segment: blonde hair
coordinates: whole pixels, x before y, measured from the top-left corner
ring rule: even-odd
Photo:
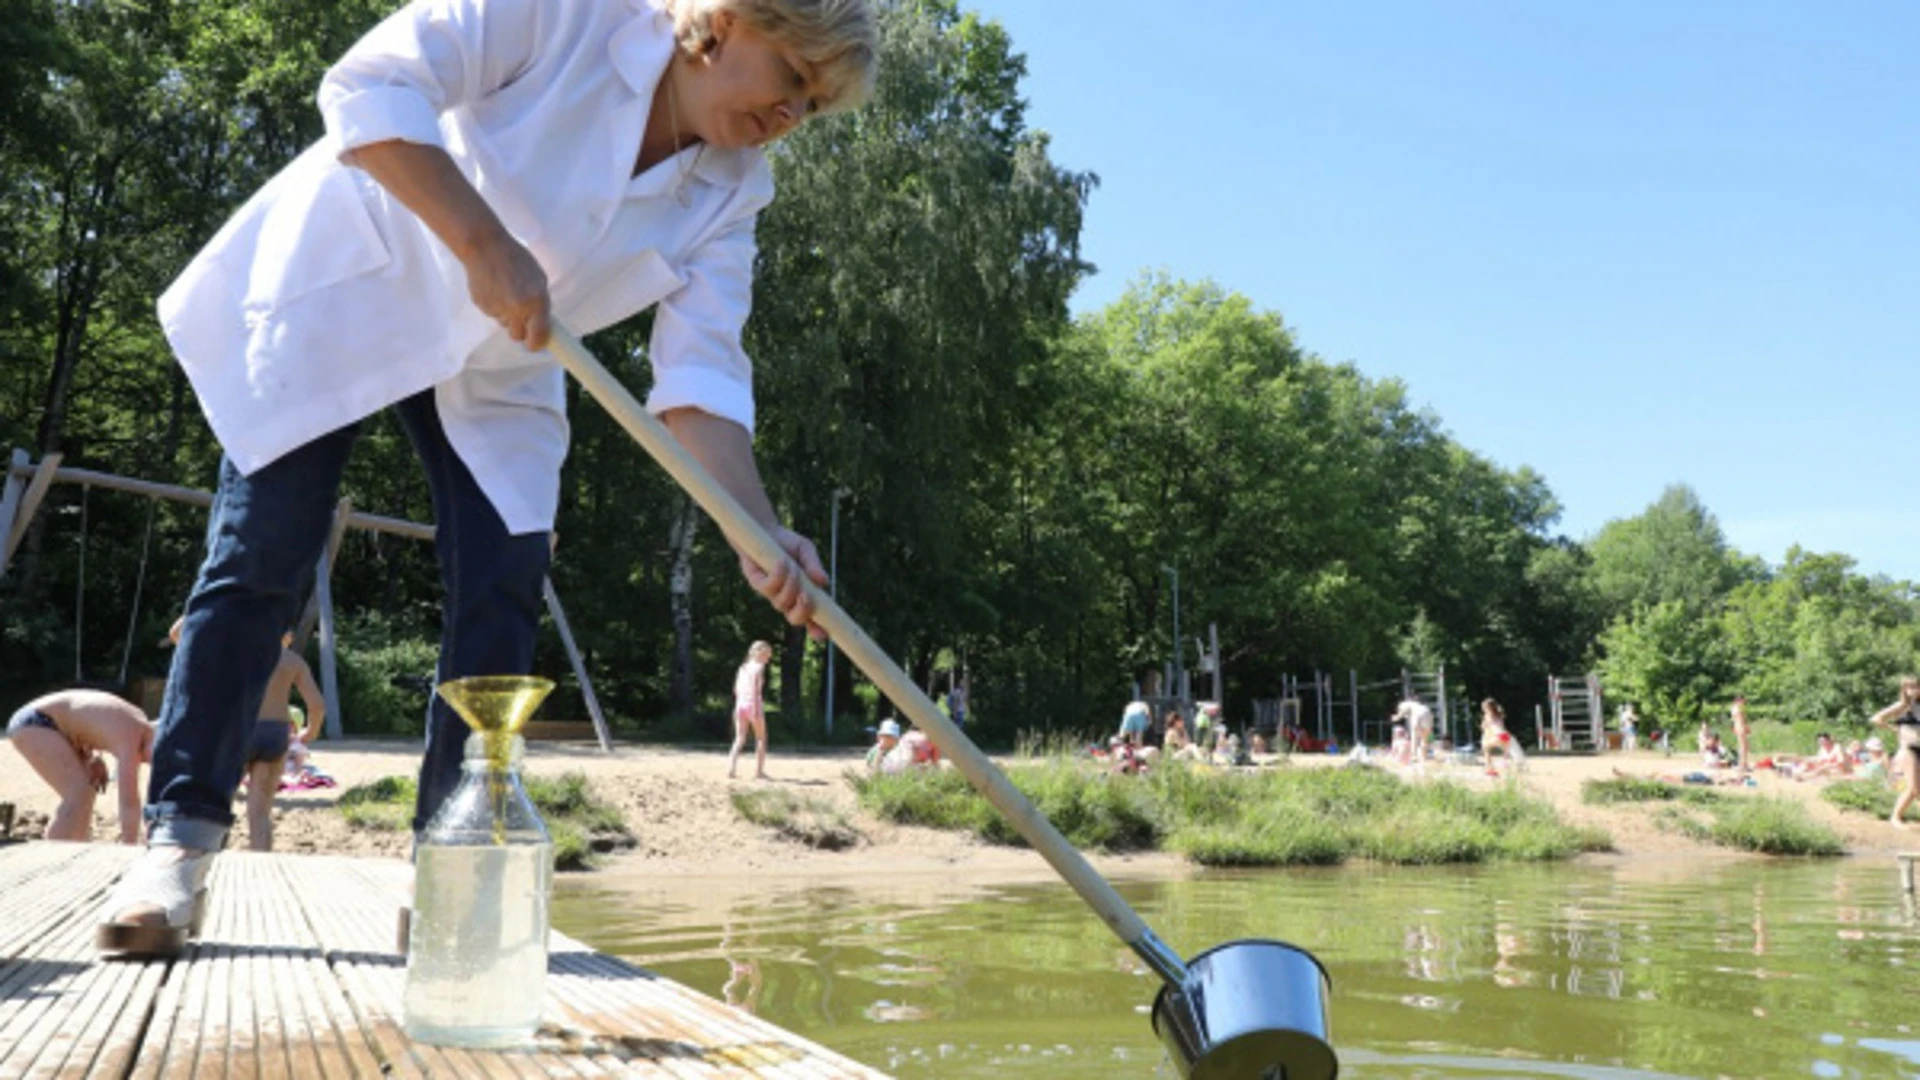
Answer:
[[[756,640],[750,645],[747,655],[749,660],[759,654],[764,654],[770,659],[773,651],[771,645],[767,642],[763,640]]]
[[[870,0],[657,0],[674,22],[675,35],[681,47],[694,56],[705,56],[715,45],[711,27],[714,16],[723,11],[731,12],[793,50],[815,70],[821,87],[817,115],[849,110],[863,104],[872,92],[878,55],[878,23]]]

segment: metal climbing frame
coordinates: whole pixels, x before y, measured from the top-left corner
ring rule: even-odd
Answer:
[[[1339,698],[1335,673],[1315,670],[1310,682],[1291,675],[1281,676],[1281,698],[1255,701],[1257,722],[1278,732],[1289,726],[1297,727],[1323,742],[1340,743],[1341,712],[1345,712],[1349,741],[1343,745],[1357,745],[1362,739],[1362,724],[1358,705],[1359,689],[1356,671],[1348,671],[1346,699]],[[1310,712],[1306,706],[1307,698],[1311,698]]]
[[[1458,741],[1451,727],[1445,668],[1443,663],[1432,673],[1412,672],[1402,669],[1400,681],[1402,700],[1418,700],[1433,710],[1435,717],[1435,735],[1444,734],[1448,739]]]
[[[1582,752],[1592,752],[1603,748],[1604,709],[1600,685],[1597,675],[1590,673],[1583,676],[1549,676],[1549,729],[1555,749]]]

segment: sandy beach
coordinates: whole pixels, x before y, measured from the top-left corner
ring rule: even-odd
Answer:
[[[598,795],[619,807],[639,843],[635,849],[603,859],[603,871],[734,877],[774,874],[800,879],[932,874],[997,882],[1049,876],[1050,869],[1033,852],[985,844],[958,833],[888,824],[859,811],[844,774],[861,766],[858,753],[772,753],[768,781],[727,780],[724,750],[626,744],[609,756],[590,743],[534,743],[527,757],[530,775],[584,774]],[[370,831],[349,826],[333,806],[344,789],[385,776],[413,774],[419,744],[352,740],[317,745],[312,761],[340,786],[281,794],[275,809],[276,850],[404,858],[410,841],[405,833]],[[1615,852],[1586,858],[1691,855],[1752,859],[1657,828],[1650,805],[1585,806],[1579,801],[1582,782],[1620,772],[1644,777],[1691,771],[1694,758],[1644,752],[1586,757],[1532,756],[1520,782],[1528,791],[1551,801],[1570,822],[1604,827],[1614,838]],[[817,852],[739,818],[729,800],[730,791],[765,784],[830,801],[844,810],[866,839],[848,851]],[[1717,788],[1734,796],[1780,795],[1805,803],[1812,817],[1834,828],[1853,855],[1881,855],[1920,846],[1920,829],[1904,833],[1869,815],[1842,812],[1819,798],[1822,781],[1796,782],[1762,770],[1756,788]],[[0,800],[17,806],[14,837],[37,838],[57,800],[10,744],[0,744]],[[1191,872],[1190,864],[1175,854],[1096,856],[1098,868],[1112,876],[1165,876]],[[1477,787],[1500,783],[1473,768],[1429,764],[1424,777],[1453,779]],[[95,806],[94,839],[108,843],[116,836],[110,790]],[[1273,768],[1333,767],[1338,758],[1300,755]],[[246,826],[241,819],[229,845],[245,847]]]

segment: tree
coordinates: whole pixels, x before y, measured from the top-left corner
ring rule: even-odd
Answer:
[[[1586,544],[1592,560],[1591,579],[1605,617],[1611,620],[1645,607],[1676,600],[1697,618],[1712,613],[1730,590],[1757,571],[1754,565],[1732,553],[1716,520],[1690,487],[1674,485],[1637,517],[1611,521]]]
[[[1920,651],[1920,628],[1908,590],[1883,580],[1872,580],[1853,572],[1854,560],[1843,555],[1816,555],[1795,546],[1772,578],[1742,584],[1728,599],[1721,624],[1741,687],[1762,714],[1782,719],[1820,722],[1859,721],[1891,700],[1896,675],[1911,670]]]
[[[1701,721],[1728,699],[1732,672],[1717,622],[1694,615],[1684,600],[1673,599],[1638,608],[1633,614],[1616,618],[1600,636],[1604,657],[1599,671],[1610,696],[1637,703],[1643,715],[1669,730]]]

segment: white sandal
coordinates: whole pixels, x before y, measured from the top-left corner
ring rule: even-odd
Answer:
[[[206,879],[215,852],[165,846],[151,847],[133,863],[110,892],[96,928],[96,951],[104,958],[176,958],[184,951],[188,940],[199,936],[207,905]],[[122,918],[124,912],[136,908],[158,909],[164,921]]]

